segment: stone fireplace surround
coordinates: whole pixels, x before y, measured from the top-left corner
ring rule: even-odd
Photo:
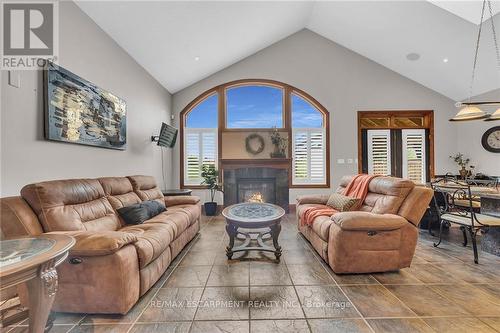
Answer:
[[[240,202],[244,202],[246,197],[252,192],[261,192],[264,196],[266,202],[275,204],[283,208],[288,214],[289,210],[289,168],[287,163],[274,163],[267,165],[263,161],[253,160],[249,160],[244,163],[235,163],[235,161],[222,161],[224,192],[224,206],[228,206]]]

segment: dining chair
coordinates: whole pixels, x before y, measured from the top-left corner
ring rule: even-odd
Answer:
[[[479,231],[483,232],[487,232],[490,227],[500,227],[500,218],[478,213],[474,206],[473,201],[474,196],[471,190],[471,184],[466,181],[459,181],[451,179],[440,179],[431,183],[434,193],[434,197],[433,201],[438,213],[440,226],[439,231],[439,241],[433,245],[437,247],[441,244],[443,228],[445,225],[450,227],[452,223],[459,225],[464,237],[463,246],[467,246],[467,232],[470,236],[474,255],[474,262],[478,265],[478,254],[476,236]]]

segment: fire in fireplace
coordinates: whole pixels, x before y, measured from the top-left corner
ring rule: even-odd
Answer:
[[[275,189],[276,187],[274,178],[241,178],[237,180],[237,202],[259,202],[276,203],[276,194]]]

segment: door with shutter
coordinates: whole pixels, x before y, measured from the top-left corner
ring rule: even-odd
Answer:
[[[403,178],[412,180],[417,183],[425,183],[427,178],[426,163],[426,133],[425,129],[406,129],[401,131],[402,133],[402,174]]]
[[[391,135],[390,130],[367,130],[367,164],[368,168],[367,172],[370,174],[381,175],[391,175]]]

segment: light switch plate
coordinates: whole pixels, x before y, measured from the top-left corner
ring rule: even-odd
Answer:
[[[343,159],[337,159],[337,164],[345,164],[345,160]]]
[[[9,70],[8,73],[8,84],[16,88],[20,88],[20,73],[16,71]]]
[[[347,159],[347,163],[349,164],[353,164],[353,159]]]

